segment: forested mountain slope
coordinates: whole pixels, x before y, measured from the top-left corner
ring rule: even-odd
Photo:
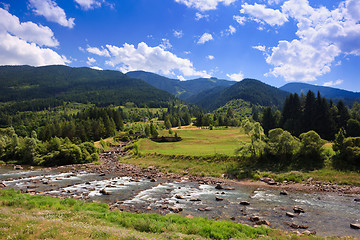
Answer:
[[[19,101],[39,99],[43,102],[46,101],[51,102],[55,100],[66,101],[72,101],[86,103],[90,102],[100,106],[112,104],[117,105],[121,105],[127,102],[133,102],[139,106],[157,106],[166,105],[169,100],[176,99],[172,95],[164,91],[157,89],[149,84],[142,80],[131,78],[124,74],[118,71],[101,71],[83,67],[81,68],[73,68],[65,66],[54,65],[52,66],[37,67],[25,66],[0,66],[0,102]]]
[[[339,100],[343,100],[345,104],[350,105],[355,101],[360,101],[360,93],[358,92],[354,92],[330,87],[322,86],[318,86],[310,84],[304,83],[289,83],[279,88],[281,89],[292,93],[296,93],[300,95],[302,93],[306,95],[309,90],[315,93],[320,92],[323,97],[334,100],[336,102]]]
[[[285,91],[279,89],[266,84],[258,80],[252,79],[245,79],[227,88],[222,89],[218,88],[212,89],[201,93],[191,98],[190,101],[195,104],[199,105],[210,110],[213,110],[220,107],[224,105],[231,100],[237,99],[241,99],[249,102],[256,105],[269,106],[281,106],[289,93]]]
[[[182,99],[186,100],[190,97],[204,91],[211,89],[215,87],[228,87],[236,83],[233,81],[224,80],[213,78],[201,78],[190,80],[185,81],[181,81],[176,79],[172,79],[156,74],[148,72],[140,71],[133,71],[125,74],[133,78],[137,78],[145,81],[155,87],[166,91]]]

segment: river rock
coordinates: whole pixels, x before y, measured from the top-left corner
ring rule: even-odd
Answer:
[[[13,168],[15,169],[13,170],[23,170],[23,167],[19,165],[15,165]]]
[[[225,187],[224,190],[229,190],[227,191],[231,190],[235,190],[235,188],[231,187]]]
[[[293,217],[291,218],[298,216],[294,213],[288,212],[286,212],[286,216],[291,217]]]
[[[240,205],[249,205],[251,204],[247,201],[242,201],[241,200]]]
[[[304,213],[305,212],[302,207],[296,206],[294,206],[293,209],[294,212],[297,213]]]
[[[282,190],[281,192],[280,190],[280,195],[288,195],[288,192],[286,190]]]
[[[360,198],[355,198],[354,201],[356,202],[360,202]]]
[[[28,189],[33,188],[37,188],[39,186],[33,185],[32,184],[27,186]]]
[[[161,204],[161,209],[167,209],[168,207],[168,205],[164,204],[162,206]]]
[[[310,227],[307,225],[299,225],[299,228],[302,229],[308,229]]]
[[[249,219],[250,221],[255,222],[259,221],[260,219],[260,217],[258,216],[251,216]]]
[[[360,223],[351,223],[350,226],[351,228],[356,229],[360,229]]]
[[[183,209],[179,207],[173,206],[168,208],[170,209],[169,210],[175,213],[179,213],[179,212],[183,211]]]
[[[110,195],[112,194],[108,192],[104,189],[101,189],[99,192],[104,195]]]
[[[303,232],[303,235],[315,235],[316,233],[316,231],[311,231],[307,230]]]
[[[215,200],[216,198],[216,201],[221,201],[225,200],[221,197],[216,196]]]
[[[215,188],[219,190],[224,188],[223,187],[221,184],[217,184]]]
[[[267,220],[266,220],[263,219],[258,221],[254,224],[259,225],[267,225],[268,226],[272,224]]]
[[[189,214],[189,215],[186,216],[186,218],[193,219],[194,217],[193,216]]]
[[[175,195],[175,198],[178,199],[185,199],[185,197],[181,195]]]
[[[191,198],[190,201],[202,201],[200,199],[196,198]]]

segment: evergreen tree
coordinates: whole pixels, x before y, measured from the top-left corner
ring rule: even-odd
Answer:
[[[272,111],[271,107],[267,107],[266,109],[265,107],[263,114],[261,123],[265,134],[268,135],[269,130],[274,129],[276,126],[275,118]]]

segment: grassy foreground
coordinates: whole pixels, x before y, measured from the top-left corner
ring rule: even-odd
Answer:
[[[252,227],[235,223],[230,221],[217,221],[204,218],[188,218],[173,214],[162,216],[154,214],[139,214],[109,210],[108,205],[100,203],[86,203],[80,200],[68,199],[63,199],[41,196],[33,196],[12,190],[0,190],[0,239],[231,239],[322,239],[319,237],[301,237],[277,230],[265,227]]]

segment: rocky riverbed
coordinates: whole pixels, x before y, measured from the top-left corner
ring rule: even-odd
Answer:
[[[4,166],[0,168],[0,188],[15,188],[27,193],[55,196],[62,198],[70,197],[90,201],[99,201],[108,203],[111,209],[118,209],[122,211],[145,212],[155,212],[161,214],[177,213],[189,217],[202,216],[217,219],[226,219],[251,225],[266,225],[291,231],[296,231],[300,234],[316,234],[326,236],[348,236],[360,237],[360,231],[355,228],[359,226],[360,216],[360,200],[359,189],[355,187],[332,185],[328,183],[315,182],[310,179],[306,184],[284,183],[277,183],[271,179],[265,178],[258,182],[226,180],[227,179],[186,176],[170,173],[164,173],[153,167],[142,169],[133,165],[123,164],[118,161],[118,155],[126,157],[126,153],[122,151],[122,145],[117,145],[100,155],[101,165],[90,164],[63,166],[59,167],[39,169],[20,166]]]

